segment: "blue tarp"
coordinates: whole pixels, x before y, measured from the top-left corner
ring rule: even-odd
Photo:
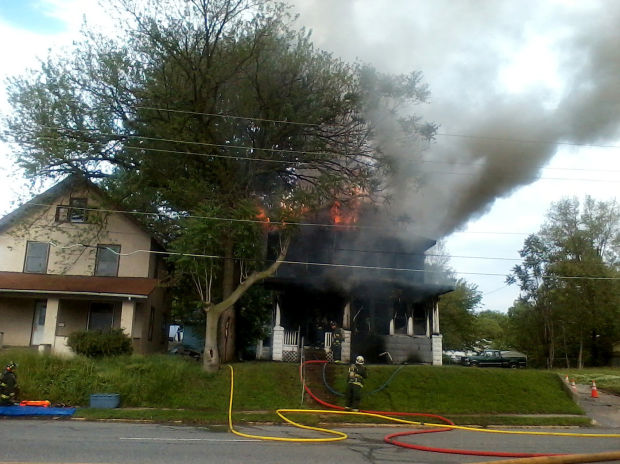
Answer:
[[[75,414],[76,408],[41,407],[33,406],[0,406],[0,416],[69,416]]]

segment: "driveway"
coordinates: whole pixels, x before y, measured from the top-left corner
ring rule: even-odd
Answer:
[[[589,385],[577,384],[576,389],[577,391],[573,393],[575,400],[584,411],[588,417],[592,419],[594,425],[606,427],[620,428],[620,396],[602,392],[598,389],[598,398],[591,398],[591,388]]]

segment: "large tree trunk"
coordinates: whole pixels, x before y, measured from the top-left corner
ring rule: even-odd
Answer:
[[[253,273],[244,281],[233,290],[231,294],[218,304],[205,306],[206,318],[206,324],[205,349],[203,359],[203,369],[209,372],[214,372],[218,370],[220,365],[220,352],[218,348],[218,332],[220,317],[227,309],[232,307],[245,292],[253,285],[274,274],[280,266],[286,255],[291,238],[287,238],[283,244],[279,255],[275,261],[267,269]]]
[[[218,370],[220,365],[220,359],[218,345],[218,322],[220,317],[220,313],[214,310],[216,308],[212,307],[206,309],[206,323],[205,344],[205,348],[203,356],[203,367],[206,372],[214,372]]]
[[[235,331],[236,316],[234,304],[224,310],[219,320],[218,343],[218,347],[220,351],[220,358],[221,362],[228,362],[234,359],[235,347],[236,346]],[[222,285],[222,295],[224,300],[233,293],[235,286],[235,262],[233,259],[233,251],[234,245],[231,233],[225,238],[224,247],[225,260],[223,264]]]

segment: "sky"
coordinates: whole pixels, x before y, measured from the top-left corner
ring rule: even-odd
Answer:
[[[298,23],[311,31],[314,45],[350,62],[357,61],[370,64],[385,74],[421,71],[432,95],[427,103],[415,106],[412,111],[439,126],[435,140],[420,154],[423,184],[414,192],[406,182],[393,186],[402,199],[397,206],[414,219],[420,234],[442,239],[456,275],[476,285],[483,295],[481,310],[506,311],[518,296],[518,288],[504,284],[506,275],[519,260],[519,250],[528,234],[538,232],[552,203],[568,197],[584,198],[586,194],[603,201],[617,199],[620,185],[620,32],[620,2],[615,0],[587,1],[549,0],[289,0],[299,15]],[[108,27],[109,16],[92,0],[0,0],[0,37],[5,45],[0,50],[0,78],[23,73],[51,50],[60,51],[76,39],[84,18],[93,27]],[[8,212],[39,190],[33,191],[12,162],[10,146],[0,145],[0,215]],[[10,112],[2,84],[0,88],[0,113]],[[411,156],[410,150],[395,155]]]

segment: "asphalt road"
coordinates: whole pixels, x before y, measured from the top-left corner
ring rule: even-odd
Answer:
[[[407,430],[400,427],[340,427],[350,438],[340,442],[307,444],[274,442],[242,438],[230,433],[224,428],[218,430],[195,427],[126,423],[90,422],[71,420],[0,419],[0,462],[57,463],[167,463],[277,463],[298,464],[317,463],[464,463],[494,461],[502,458],[437,453],[406,449],[383,443],[385,434]],[[620,450],[620,438],[586,438],[492,434],[454,430],[443,433],[435,433],[403,438],[403,441],[430,446],[517,452],[553,453],[594,453]],[[295,437],[316,437],[317,433],[286,426],[241,427],[242,431],[250,434]],[[595,434],[606,433],[620,433],[619,429],[597,428],[591,429],[537,429],[528,430]]]

